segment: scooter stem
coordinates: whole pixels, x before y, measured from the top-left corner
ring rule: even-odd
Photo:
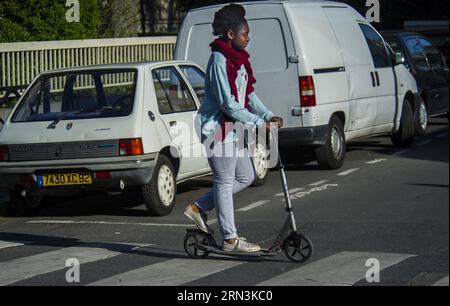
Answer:
[[[280,175],[282,183],[286,204],[286,210],[289,214],[290,219],[291,223],[291,227],[292,231],[297,232],[297,229],[295,217],[291,201],[291,197],[290,197],[288,185],[284,169],[284,165],[282,162],[281,156],[279,150],[277,138],[274,136],[273,131],[274,130],[270,129],[270,134],[272,139],[273,139],[276,150],[278,156]]]

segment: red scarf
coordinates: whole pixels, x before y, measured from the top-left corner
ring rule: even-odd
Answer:
[[[256,80],[254,77],[250,62],[249,61],[250,56],[248,52],[244,50],[242,51],[237,51],[222,40],[221,39],[217,39],[211,43],[210,46],[213,52],[219,52],[225,56],[226,60],[226,68],[227,76],[230,86],[232,95],[235,97],[236,103],[238,103],[238,91],[235,82],[239,70],[243,64],[248,74],[248,79],[246,91],[245,102],[245,108],[249,109],[249,96],[254,90],[253,84],[255,84]],[[221,121],[222,134],[220,139],[222,142],[231,130],[225,128],[227,123],[233,123],[234,121],[228,116],[225,114]]]

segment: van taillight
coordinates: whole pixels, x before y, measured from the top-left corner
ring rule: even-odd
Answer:
[[[316,106],[316,97],[315,90],[314,81],[312,76],[301,76],[303,77],[299,77],[300,97],[300,103],[301,107],[312,107]]]
[[[131,139],[125,139],[119,140],[119,154],[120,156],[124,156],[143,155],[144,153],[142,139],[140,138],[135,138]]]
[[[7,161],[9,160],[8,151],[8,146],[4,145],[1,145],[0,148],[0,161]]]

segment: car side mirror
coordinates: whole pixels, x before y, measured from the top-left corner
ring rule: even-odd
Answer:
[[[398,65],[405,64],[406,61],[403,52],[397,51],[395,54],[395,65]]]

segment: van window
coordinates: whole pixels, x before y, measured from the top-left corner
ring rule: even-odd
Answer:
[[[375,68],[381,68],[392,67],[389,55],[387,52],[385,44],[381,36],[373,29],[369,26],[364,24],[360,24],[361,29],[365,37],[367,42],[374,62]]]
[[[196,67],[192,66],[180,66],[180,68],[186,77],[193,88],[196,95],[200,103],[201,104],[202,104],[205,96],[205,75],[201,70]]]
[[[131,115],[134,103],[137,75],[137,70],[119,70],[115,71],[105,70],[96,70],[94,71],[82,71],[48,74],[39,77],[23,98],[12,117],[12,122],[29,122],[63,120],[71,120],[97,118],[118,117]]]
[[[213,32],[211,23],[204,24],[199,24],[192,26],[188,39],[187,43],[186,58],[184,54],[181,57],[191,60],[199,65],[203,68],[206,69],[209,59],[211,55],[211,49],[209,45],[215,38],[212,33]]]
[[[193,111],[197,110],[194,100],[187,86],[184,82],[179,74],[174,67],[167,67],[163,68],[157,68],[152,71],[153,81],[155,85],[155,91],[158,103],[159,110],[161,114],[166,114],[171,113]]]
[[[250,35],[251,40],[247,50],[251,56],[250,62],[255,69],[254,73],[263,72],[274,72],[286,70],[288,66],[287,59],[287,53],[285,39],[280,21],[275,18],[269,18],[265,19],[249,19]],[[188,39],[187,45],[186,58],[195,62],[202,67],[206,69],[211,53],[211,49],[209,45],[216,38],[212,33],[212,24],[210,23],[192,25]]]
[[[250,34],[250,42],[248,47],[248,51],[251,56],[250,60],[255,73],[266,72],[274,72],[286,70],[288,65],[287,60],[288,57],[286,47],[285,40],[280,21],[274,18],[262,19],[249,20]]]

